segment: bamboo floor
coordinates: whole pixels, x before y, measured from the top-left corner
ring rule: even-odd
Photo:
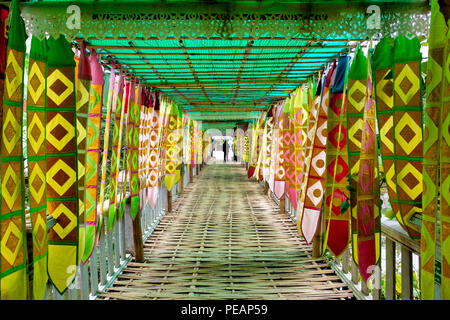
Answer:
[[[208,299],[272,299],[316,300],[321,299],[348,299],[353,297],[352,291],[346,286],[329,266],[323,258],[312,258],[312,248],[306,244],[298,233],[296,226],[286,214],[280,215],[278,206],[265,194],[263,188],[253,180],[248,180],[243,166],[230,164],[212,164],[205,167],[184,190],[174,203],[172,212],[166,214],[144,245],[145,263],[130,262],[107,292],[100,294],[99,299],[135,300],[140,299],[189,299],[193,300]]]

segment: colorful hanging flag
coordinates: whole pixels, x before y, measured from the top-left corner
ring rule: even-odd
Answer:
[[[48,41],[47,82],[46,132],[47,170],[47,203],[48,213],[56,221],[55,225],[48,230],[48,272],[49,278],[58,292],[63,294],[75,277],[76,268],[78,261],[79,224],[78,171],[77,148],[77,134],[74,72],[75,62],[70,43],[62,35],[57,39],[50,37]]]
[[[44,125],[46,117],[45,109],[46,105],[46,80],[45,73],[47,57],[47,44],[45,39],[41,41],[32,35],[30,53],[27,95],[27,120],[28,141],[27,156],[29,172],[29,186],[30,196],[29,200],[33,239],[33,297],[36,301],[44,299],[48,277],[47,272],[47,229],[46,222],[47,218],[46,179],[46,134]]]
[[[349,243],[350,229],[350,211],[347,199],[351,198],[348,189],[349,184],[347,179],[349,172],[347,148],[347,109],[346,86],[341,86],[341,84],[346,82],[347,67],[349,59],[346,55],[338,58],[338,63],[334,78],[335,81],[330,90],[330,106],[328,110],[327,127],[327,142],[326,146],[327,164],[324,219],[325,218],[325,231],[323,252],[328,248],[335,257],[339,257],[347,247]],[[344,91],[338,91],[341,87]]]
[[[283,111],[285,100],[277,108],[277,123],[276,144],[277,144],[276,151],[275,160],[274,177],[274,181],[273,192],[276,198],[280,200],[284,196],[285,192],[285,181],[284,156],[283,151],[284,153],[283,126]]]
[[[133,132],[132,137],[128,139],[130,151],[130,158],[129,162],[131,162],[130,183],[131,204],[130,209],[130,214],[133,220],[134,220],[136,216],[139,209],[139,188],[138,165],[138,158],[139,136],[140,111],[141,97],[141,92],[142,88],[140,85],[135,88],[136,96],[137,97],[132,110],[130,110],[130,116],[132,116],[133,122],[132,121],[133,128]]]
[[[158,149],[160,137],[161,130],[160,129],[160,110],[152,109],[148,108],[151,110],[149,125],[150,123],[149,148],[149,166],[150,170],[149,179],[149,203],[152,209],[156,208],[158,197],[158,174],[159,154]]]
[[[129,88],[129,83],[124,84],[123,79],[119,73],[119,88],[116,100],[116,105],[112,149],[111,173],[110,180],[110,191],[108,221],[108,230],[110,233],[115,223],[117,207],[116,206],[118,198],[119,184],[120,162],[121,156],[122,134],[124,124],[126,100]]]
[[[357,197],[357,219],[351,222],[358,224],[352,228],[357,230],[357,241],[358,263],[359,270],[362,278],[366,283],[371,274],[373,266],[377,265],[380,257],[381,237],[380,204],[380,189],[378,181],[378,158],[375,117],[376,117],[375,104],[373,97],[372,73],[370,59],[371,48],[369,54],[367,66],[367,80],[364,109],[363,114],[363,128],[361,140],[360,159],[360,163],[358,176]]]
[[[168,191],[170,191],[176,182],[176,169],[178,164],[177,160],[179,152],[178,151],[178,143],[177,118],[177,114],[178,114],[176,105],[171,101],[169,120],[168,129],[167,143],[166,148],[167,148],[165,157],[166,161],[165,166],[165,176],[164,180]]]
[[[307,139],[303,149],[304,155],[303,173],[302,178],[298,209],[299,214],[297,222],[298,226],[299,233],[301,233],[301,227],[302,215],[304,211],[304,207],[306,196],[309,172],[310,172],[313,144],[318,119],[319,111],[319,106],[321,102],[321,94],[322,79],[319,78],[319,90],[315,90],[313,85],[309,87],[309,92],[313,92],[315,94],[308,94],[308,102],[308,103],[312,103],[311,111],[309,113],[308,124]],[[310,96],[315,96],[314,100],[311,99]]]
[[[438,196],[440,192],[440,209],[441,283],[441,299],[446,300],[450,299],[450,242],[449,238],[450,228],[450,140],[449,136],[450,124],[450,73],[447,67],[450,62],[450,28],[442,14],[437,0],[432,0],[431,5],[431,19],[429,36],[428,40],[429,50],[427,68],[426,97],[423,155],[423,183],[424,187],[422,199],[423,215],[422,213],[421,236],[421,298],[425,300],[433,300],[435,292],[435,275],[440,273],[435,269],[438,216]]]
[[[367,61],[361,48],[357,47],[348,75],[347,119],[347,140],[348,162],[350,170],[349,177],[351,224],[352,256],[355,263],[358,264],[358,253],[357,238],[358,234],[357,225],[358,218],[357,203],[357,188],[360,160],[361,141],[363,126],[363,116],[367,82]]]
[[[92,79],[91,83],[87,127],[86,140],[87,144],[86,161],[86,191],[85,214],[86,218],[85,247],[81,259],[82,264],[87,262],[91,255],[96,244],[97,206],[98,187],[99,177],[99,172],[98,168],[100,156],[100,135],[102,115],[102,103],[104,80],[104,73],[97,54],[95,50],[93,49],[89,58]]]
[[[312,149],[305,200],[300,222],[301,232],[306,242],[310,244],[317,230],[320,220],[325,184],[326,160],[327,122],[327,113],[329,102],[329,95],[331,76],[334,70],[333,66],[328,73],[323,86],[321,102],[319,106],[318,115],[314,137],[312,141]]]
[[[78,222],[78,251],[78,259],[77,264],[79,264],[81,257],[84,252],[85,244],[86,217],[85,213],[86,197],[86,164],[87,142],[87,134],[88,116],[90,101],[91,79],[92,81],[90,66],[86,50],[85,42],[81,41],[80,55],[78,65],[78,73],[76,85],[76,115],[77,143],[78,175]]]
[[[22,299],[27,299],[27,273],[26,269],[27,259],[27,253],[25,233],[24,200],[24,187],[22,143],[23,88],[25,43],[26,36],[24,23],[20,15],[18,1],[13,1],[11,5],[11,22],[7,50],[6,74],[2,108],[3,114],[1,148],[1,185],[0,192],[1,196],[0,231],[0,296],[1,300]]]
[[[123,84],[122,74],[122,70],[120,68],[119,74],[117,78],[115,76],[115,68],[113,63],[111,68],[109,84],[109,88],[106,107],[107,113],[105,123],[102,163],[101,168],[102,175],[101,176],[101,182],[99,198],[99,202],[100,206],[97,212],[98,219],[97,224],[97,230],[101,230],[102,226],[103,218],[105,191],[106,186],[107,166],[108,155],[110,135],[111,119],[112,115],[115,115],[117,104],[122,102],[119,99],[119,91]],[[115,180],[110,179],[110,189],[114,183],[115,185]],[[100,232],[97,232],[97,242],[100,235]],[[111,153],[114,154],[114,148]],[[111,171],[112,176],[113,171]],[[111,169],[113,168],[111,165]]]

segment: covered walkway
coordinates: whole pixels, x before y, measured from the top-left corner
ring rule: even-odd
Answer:
[[[234,164],[214,164],[206,166],[174,203],[172,212],[166,214],[144,245],[145,263],[130,262],[109,290],[105,293],[100,294],[100,298],[109,299],[306,299],[344,299],[352,297],[352,293],[329,266],[323,258],[312,258],[312,250],[299,235],[295,225],[287,215],[280,215],[278,206],[265,194],[261,186],[247,178],[246,170],[242,166]]]

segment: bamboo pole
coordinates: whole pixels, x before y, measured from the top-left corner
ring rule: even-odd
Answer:
[[[254,49],[292,49],[292,50],[296,49],[300,50],[311,49],[334,49],[355,48],[357,45],[332,45],[328,46],[318,45],[304,45],[302,46],[255,46],[251,48]],[[202,46],[198,47],[183,47],[187,50],[244,50],[248,47],[244,46]],[[126,49],[131,47],[127,44],[122,46],[118,45],[94,45],[88,44],[85,46],[89,49]],[[150,49],[159,50],[173,50],[182,49],[182,47],[162,47],[140,46],[133,46],[133,48],[140,50]]]
[[[193,86],[197,86],[201,85],[205,86],[210,85],[230,85],[234,86],[240,84],[250,84],[255,85],[268,84],[280,83],[287,84],[294,84],[298,85],[307,80],[305,79],[291,80],[267,79],[266,80],[244,81],[227,81],[229,82],[223,81],[205,82],[201,83],[194,82],[176,83],[178,82],[170,83],[144,83],[143,86],[156,87],[174,87]],[[177,79],[182,81],[187,80],[192,80],[190,79]]]

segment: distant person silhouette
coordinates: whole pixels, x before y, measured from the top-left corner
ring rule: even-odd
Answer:
[[[225,163],[227,160],[227,142],[228,141],[224,140],[223,145],[224,161]]]

